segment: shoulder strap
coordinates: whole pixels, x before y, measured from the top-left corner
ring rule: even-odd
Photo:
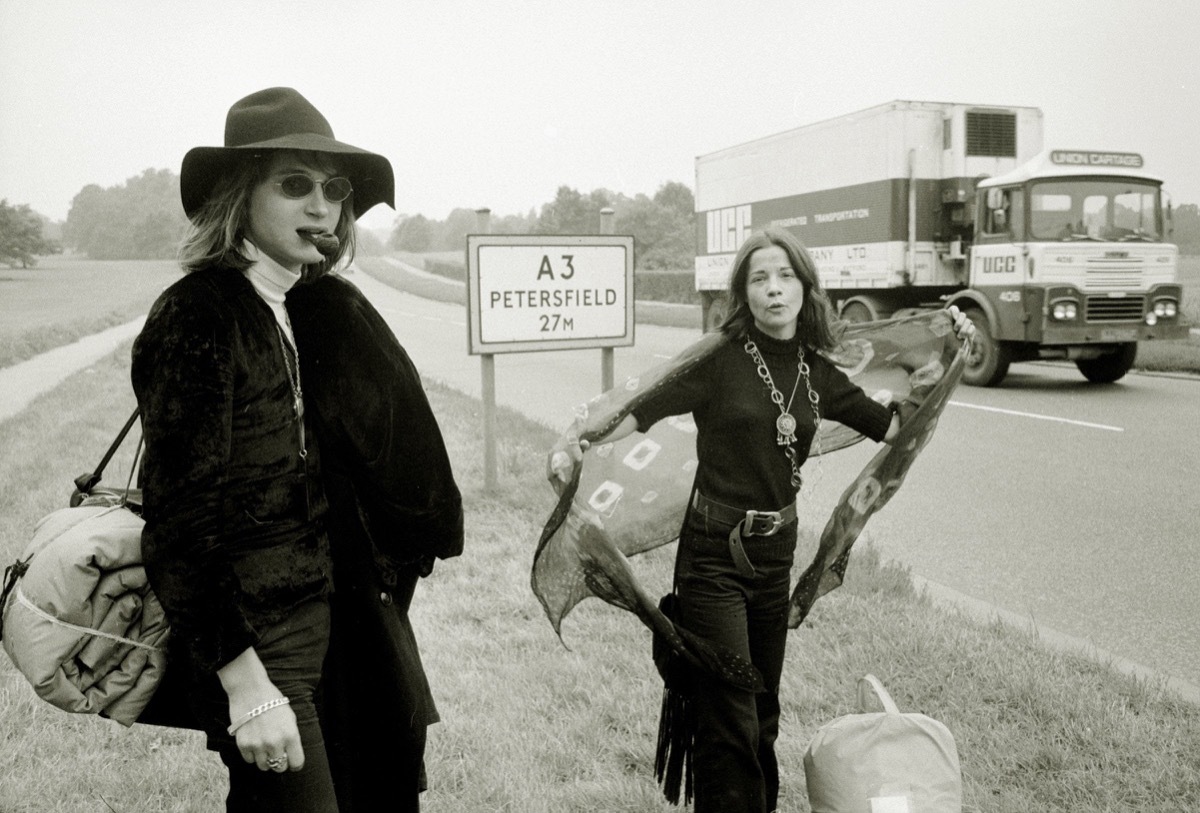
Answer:
[[[103,471],[121,444],[139,415],[139,411],[136,407],[133,412],[122,428],[94,471],[80,475],[73,481],[80,494],[90,494],[92,490],[101,479]]]

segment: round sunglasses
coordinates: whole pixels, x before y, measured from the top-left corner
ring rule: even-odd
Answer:
[[[305,174],[290,174],[274,184],[286,196],[293,199],[302,199],[307,197],[311,194],[316,186],[321,186],[325,199],[332,203],[339,203],[345,200],[352,194],[353,190],[351,183],[347,178],[341,177],[330,178],[324,181],[317,181]]]

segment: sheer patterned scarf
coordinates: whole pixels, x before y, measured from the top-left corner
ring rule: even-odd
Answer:
[[[626,558],[676,540],[696,467],[695,426],[689,414],[660,421],[644,434],[636,434],[615,443],[597,442],[658,388],[693,369],[729,339],[722,333],[707,334],[673,359],[600,395],[577,409],[576,419],[566,433],[592,442],[544,526],[533,561],[531,585],[559,637],[563,618],[582,600],[592,595],[631,612],[687,660],[722,675],[735,684],[755,685],[759,676],[696,641],[686,641],[636,580]],[[791,598],[788,627],[797,628],[818,598],[841,585],[852,547],[870,516],[884,506],[900,487],[913,461],[932,437],[940,415],[962,373],[969,344],[957,340],[947,311],[938,311],[890,321],[850,325],[838,350],[827,355],[858,385],[879,402],[903,402],[900,435],[881,449],[845,490],[824,528],[815,557],[798,581]],[[827,454],[861,441],[862,436],[840,424],[825,421],[812,444],[813,453]]]

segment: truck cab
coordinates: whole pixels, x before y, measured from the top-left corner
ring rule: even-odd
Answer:
[[[1120,379],[1134,363],[1138,341],[1187,338],[1187,326],[1180,321],[1181,286],[1176,283],[1177,248],[1166,241],[1170,225],[1165,213],[1161,180],[1142,171],[1142,156],[1131,153],[1052,150],[1006,174],[980,180],[976,185],[974,236],[968,255],[968,288],[950,299],[974,319],[980,336],[964,377],[968,382],[986,386],[1000,382],[1012,362],[1039,359],[1071,359],[1087,379],[1100,383]]]

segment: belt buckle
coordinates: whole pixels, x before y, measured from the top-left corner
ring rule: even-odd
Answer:
[[[742,533],[746,536],[772,536],[785,524],[779,511],[757,511],[752,509],[746,511],[746,516],[742,523]],[[760,530],[756,523],[761,521],[772,523],[764,530]]]

